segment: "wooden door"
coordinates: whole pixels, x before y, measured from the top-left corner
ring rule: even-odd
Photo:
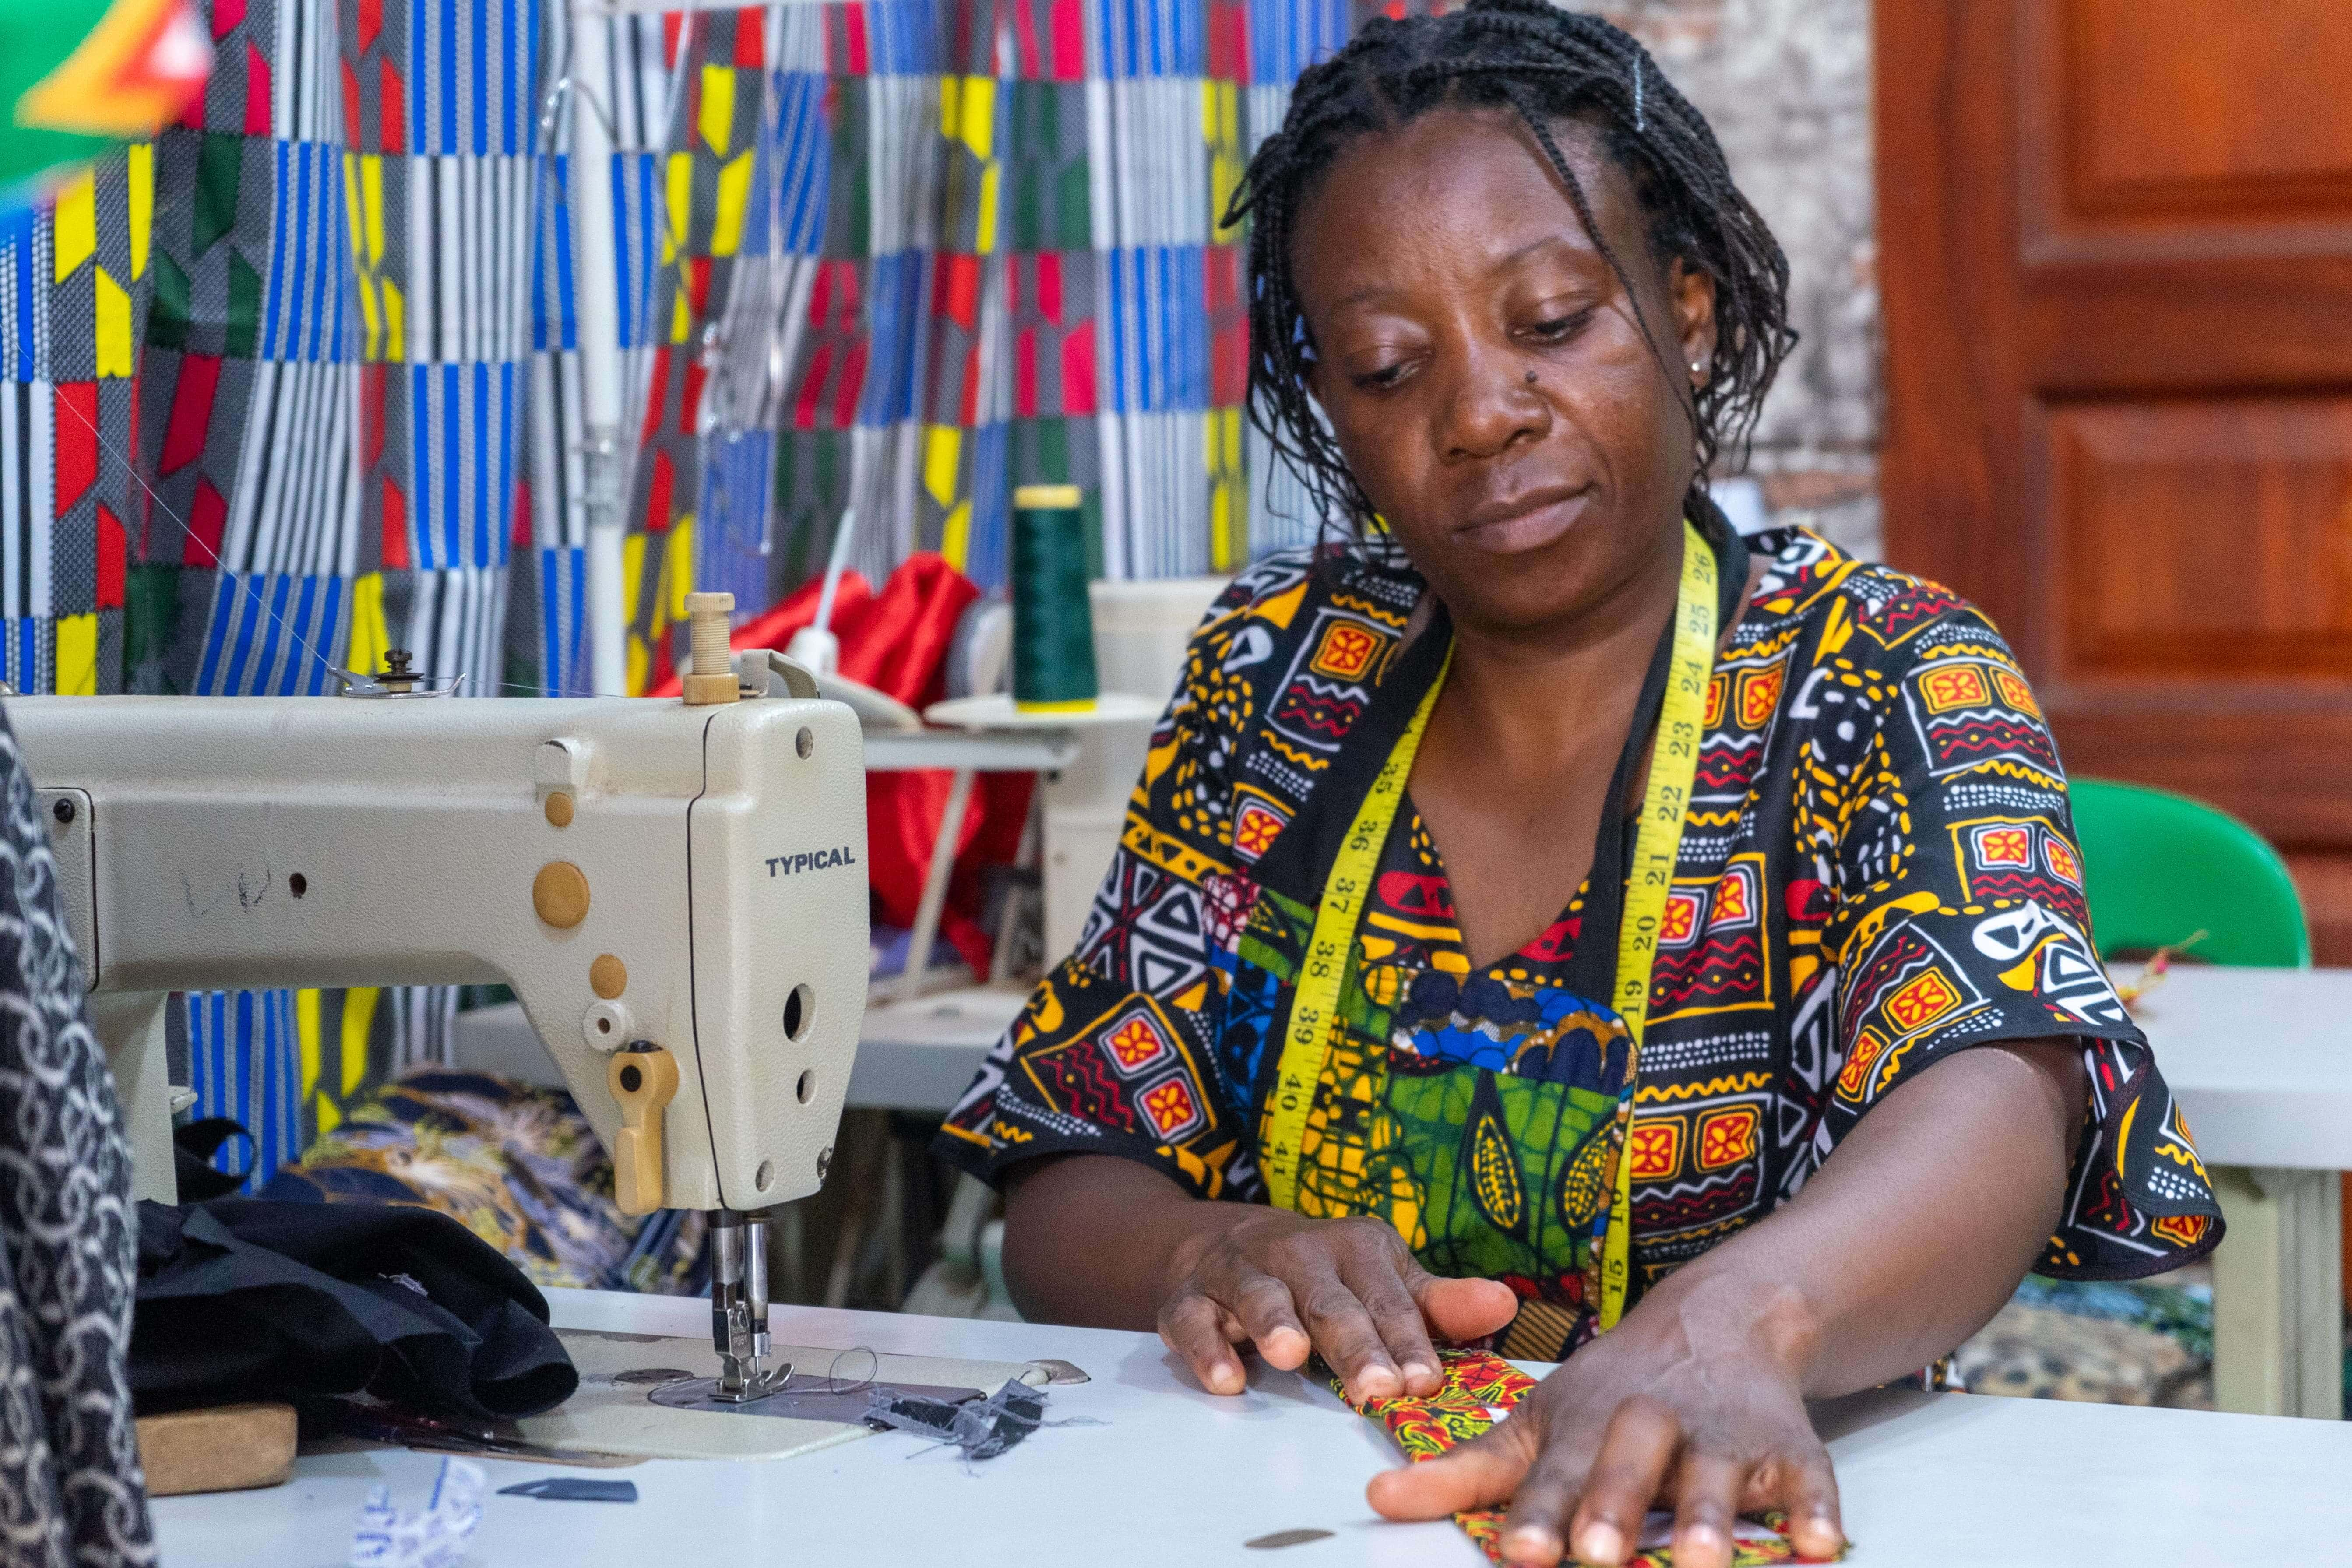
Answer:
[[[2352,0],[1877,0],[1875,42],[1880,258],[1887,336],[1888,436],[1883,482],[1888,559],[1970,595],[1993,615],[2034,677],[2071,771],[2175,787],[2238,813],[2280,844],[2304,889],[2322,963],[2352,963]]]

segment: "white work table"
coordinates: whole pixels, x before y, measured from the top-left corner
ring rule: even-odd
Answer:
[[[2210,1163],[2336,1171],[2352,1170],[2352,969],[2293,970],[2183,965],[2131,1005],[2135,1017],[2150,1039],[2159,1068],[2183,1105],[2200,1153]]]
[[[2334,1418],[2342,1415],[2343,1337],[2341,1172],[2352,1169],[2352,970],[2292,970],[2182,966],[2132,1005],[2178,1098],[2223,1208],[2230,1230],[2214,1257],[2214,1385],[2216,1404],[2228,1410]]]
[[[996,1360],[1064,1357],[1092,1374],[1090,1384],[1053,1388],[1049,1414],[1102,1423],[1044,1430],[1003,1457],[971,1468],[903,1434],[882,1435],[787,1459],[756,1463],[659,1461],[585,1472],[535,1462],[484,1461],[492,1489],[551,1473],[633,1479],[640,1495],[633,1506],[489,1496],[467,1563],[483,1568],[719,1561],[785,1565],[940,1561],[1029,1568],[1097,1568],[1101,1563],[1475,1564],[1484,1560],[1450,1522],[1402,1527],[1376,1520],[1362,1500],[1364,1481],[1396,1458],[1385,1433],[1302,1377],[1258,1369],[1246,1396],[1217,1399],[1192,1386],[1153,1336],[1031,1325],[791,1309],[778,1313],[777,1334],[802,1342]],[[1874,1393],[1816,1407],[1837,1465],[1858,1568],[1944,1568],[1972,1563],[2086,1568],[2334,1560],[2352,1535],[2352,1425],[1962,1395]],[[352,1519],[373,1484],[390,1484],[400,1505],[418,1506],[439,1460],[428,1454],[381,1449],[307,1456],[283,1488],[154,1503],[163,1561],[176,1568],[320,1568],[344,1560]],[[551,1291],[558,1323],[572,1327],[698,1335],[707,1331],[707,1306],[696,1300]],[[1270,1554],[1243,1543],[1276,1531],[1306,1528],[1332,1535]]]

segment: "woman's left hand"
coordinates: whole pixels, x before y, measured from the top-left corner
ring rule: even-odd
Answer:
[[[1546,1378],[1505,1422],[1444,1457],[1380,1475],[1367,1489],[1372,1507],[1392,1519],[1429,1519],[1510,1500],[1501,1549],[1510,1563],[1549,1565],[1567,1552],[1585,1563],[1621,1564],[1638,1546],[1646,1512],[1654,1505],[1675,1511],[1674,1553],[1677,1568],[1726,1568],[1733,1557],[1733,1523],[1739,1513],[1781,1509],[1791,1542],[1808,1559],[1833,1558],[1843,1546],[1837,1489],[1829,1455],[1811,1425],[1801,1389],[1803,1364],[1816,1340],[1801,1309],[1788,1300],[1760,1304],[1704,1287],[1691,1291],[1665,1289]]]

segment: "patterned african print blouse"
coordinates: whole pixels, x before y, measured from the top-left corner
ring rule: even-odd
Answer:
[[[2219,1240],[2221,1215],[2179,1110],[2094,952],[2060,759],[2014,658],[1984,616],[1939,587],[1844,555],[1811,532],[1784,530],[1750,541],[1767,569],[1714,664],[1704,742],[1654,979],[1630,1137],[1635,1291],[1787,1201],[1874,1103],[1935,1061],[1975,1044],[2058,1037],[2080,1039],[2090,1078],[2084,1131],[2061,1223],[2036,1268],[2063,1277],[2127,1279],[2178,1267]],[[1362,544],[1270,557],[1234,582],[1192,639],[1184,679],[1157,730],[1116,858],[1075,952],[1043,982],[943,1127],[939,1151],[982,1177],[1045,1154],[1106,1152],[1145,1162],[1203,1197],[1265,1201],[1256,1152],[1297,966],[1339,841],[1438,661],[1404,634],[1424,584],[1397,552]],[[1580,899],[1517,953],[1474,971],[1458,931],[1443,865],[1407,795],[1381,855],[1304,1138],[1298,1210],[1386,1217],[1433,1272],[1505,1279],[1523,1298],[1508,1353],[1556,1357],[1590,1337],[1589,1267],[1608,1198],[1604,1131],[1626,1073],[1628,1033],[1613,1010],[1569,978],[1581,932]]]

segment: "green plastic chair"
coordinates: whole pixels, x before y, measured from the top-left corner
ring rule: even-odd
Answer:
[[[2282,858],[2258,832],[2235,817],[2184,795],[2115,781],[2077,778],[2070,785],[2074,818],[2084,856],[2087,897],[2101,955],[2178,944],[2200,930],[2207,933],[2190,952],[2196,961],[2233,966],[2311,967],[2312,949],[2302,901]]]

